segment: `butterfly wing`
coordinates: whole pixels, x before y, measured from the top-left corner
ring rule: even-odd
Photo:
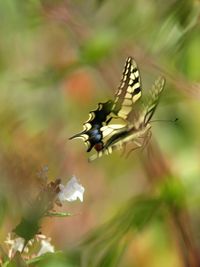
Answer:
[[[113,122],[113,117],[110,115],[112,111],[114,116],[118,117],[124,120],[126,120],[128,116],[132,109],[132,104],[140,98],[141,94],[140,75],[136,64],[134,60],[129,56],[126,61],[121,82],[121,83],[116,93],[116,96],[114,102],[110,101],[103,103],[99,103],[97,109],[89,113],[89,119],[84,123],[83,127],[83,131],[71,137],[70,139],[81,138],[85,143],[87,147],[87,152],[91,151],[91,150],[95,145],[95,148],[101,150],[101,146],[105,143],[104,139],[109,137],[113,135],[120,130],[117,129],[125,126],[119,123]],[[112,119],[112,125],[106,128],[106,126]]]
[[[128,123],[127,119],[132,110],[134,104],[141,96],[141,88],[140,75],[137,66],[136,62],[129,56],[126,61],[120,85],[115,95],[115,99],[111,110],[111,114],[105,125],[100,129],[102,137],[101,142],[102,140],[103,146],[106,145],[108,140],[113,140],[119,134],[127,128]]]
[[[128,120],[132,112],[131,112],[135,102],[141,97],[141,85],[139,72],[135,61],[131,57],[127,57],[125,66],[120,86],[118,88],[114,102],[110,101],[103,103],[99,103],[97,109],[89,113],[89,119],[83,124],[83,131],[71,137],[70,139],[80,138],[86,143],[88,153],[94,146],[98,154],[96,154],[90,158],[92,160],[104,154],[108,154],[112,152],[113,147],[116,147],[116,144],[120,144],[118,147],[134,138],[135,134],[138,129],[143,128],[147,125],[154,113],[159,100],[160,94],[163,89],[165,81],[163,77],[157,79],[151,91],[151,97],[147,104],[144,107],[143,111],[140,113],[138,118],[129,123]],[[122,122],[115,122],[119,119]]]
[[[112,153],[113,149],[119,149],[125,145],[127,143],[136,140],[142,136],[146,133],[146,129],[150,129],[147,125],[150,121],[155,111],[160,99],[161,93],[163,91],[165,83],[165,79],[163,77],[159,77],[155,82],[151,90],[149,99],[147,103],[143,103],[143,109],[141,113],[139,114],[138,119],[133,122],[135,123],[128,123],[126,124],[122,127],[117,129],[116,127],[114,128],[112,124],[103,127],[105,132],[110,130],[107,140],[105,143],[104,148],[99,152],[93,155],[89,158],[89,161],[92,161],[100,157],[105,154],[107,155],[111,153]]]
[[[162,90],[163,91],[165,83],[165,78],[161,76],[155,80],[155,81],[150,91],[150,97],[148,97],[148,101],[144,102],[142,112],[139,114],[138,119],[135,123],[136,130],[137,129],[138,129],[146,126],[150,121],[156,109],[160,98]]]
[[[70,139],[81,138],[85,143],[87,147],[87,152],[91,151],[91,150],[96,144],[100,144],[102,143],[103,135],[101,128],[106,123],[108,116],[111,112],[112,106],[113,106],[113,102],[112,101],[108,101],[104,103],[99,103],[97,109],[89,113],[89,118],[83,125],[83,131],[69,138]]]
[[[139,70],[138,70],[136,62],[130,57],[128,57],[126,61],[120,85],[115,95],[115,98],[114,103],[112,108],[112,112],[117,116],[118,116],[126,121],[128,117],[134,105],[133,105],[141,96],[141,84]]]

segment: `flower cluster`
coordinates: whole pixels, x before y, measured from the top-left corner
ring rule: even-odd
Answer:
[[[76,177],[74,176],[64,185],[60,183],[62,182],[58,179],[52,182],[45,184],[33,202],[31,208],[24,215],[20,223],[15,228],[12,233],[9,233],[5,242],[8,248],[7,256],[10,260],[14,257],[17,251],[25,259],[31,259],[42,255],[48,252],[54,253],[55,251],[54,247],[51,243],[51,239],[46,237],[47,236],[38,233],[40,229],[40,224],[43,217],[50,214],[56,216],[60,216],[60,213],[51,213],[55,203],[61,205],[66,201],[70,202],[75,201],[78,199],[82,202],[85,189],[78,181]],[[69,215],[69,213],[65,213],[65,217]]]
[[[8,248],[8,255],[9,259],[12,259],[16,252],[19,252],[26,255],[25,258],[31,258],[40,256],[48,252],[52,252],[51,253],[55,252],[54,246],[51,243],[51,238],[47,238],[46,236],[41,234],[35,235],[34,239],[29,240],[26,245],[25,239],[20,237],[16,237],[13,233],[8,233],[7,239],[4,241],[6,244]],[[32,254],[28,253],[35,247],[37,247],[30,253]]]

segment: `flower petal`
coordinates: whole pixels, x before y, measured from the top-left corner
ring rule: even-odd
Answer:
[[[58,195],[58,197],[60,201],[61,202],[66,201],[70,201],[68,202],[74,201],[78,199],[82,202],[83,200],[83,195],[85,190],[83,186],[77,182],[79,181],[77,179],[74,175],[68,182],[65,186],[61,184],[59,185],[60,191]]]
[[[51,252],[51,253],[55,252],[54,246],[52,245],[51,244],[49,240],[41,240],[41,247],[37,255],[38,256],[40,256],[46,253]]]

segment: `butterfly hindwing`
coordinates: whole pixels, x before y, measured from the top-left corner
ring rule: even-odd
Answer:
[[[141,84],[139,70],[138,70],[136,62],[130,57],[128,57],[126,61],[120,86],[119,87],[115,95],[115,98],[114,103],[112,109],[113,113],[125,120],[126,120],[131,111],[132,111],[133,105],[141,96]]]
[[[113,101],[108,101],[104,103],[99,103],[97,109],[89,113],[89,118],[83,125],[83,131],[71,137],[70,139],[79,138],[83,139],[87,147],[87,152],[91,151],[91,149],[97,144],[101,145],[100,144],[102,143],[103,135],[101,129],[101,128],[106,122],[108,116],[111,112],[111,109],[113,105]],[[99,149],[101,148],[100,146]]]

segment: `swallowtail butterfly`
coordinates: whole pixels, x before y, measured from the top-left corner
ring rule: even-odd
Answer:
[[[120,85],[116,92],[114,101],[109,100],[109,101],[103,103],[99,103],[97,109],[89,113],[89,118],[83,125],[83,131],[71,137],[70,139],[81,138],[85,143],[87,147],[87,152],[89,152],[94,148],[97,153],[90,157],[89,162],[105,154],[111,154],[114,149],[119,149],[125,146],[128,142],[132,141],[138,148],[144,145],[149,135],[151,126],[150,121],[154,113],[159,101],[160,95],[164,87],[165,81],[164,77],[159,77],[154,83],[147,102],[141,101],[139,111],[135,109],[136,103],[141,96],[141,84],[139,71],[135,62],[132,57],[128,57],[126,61]]]

